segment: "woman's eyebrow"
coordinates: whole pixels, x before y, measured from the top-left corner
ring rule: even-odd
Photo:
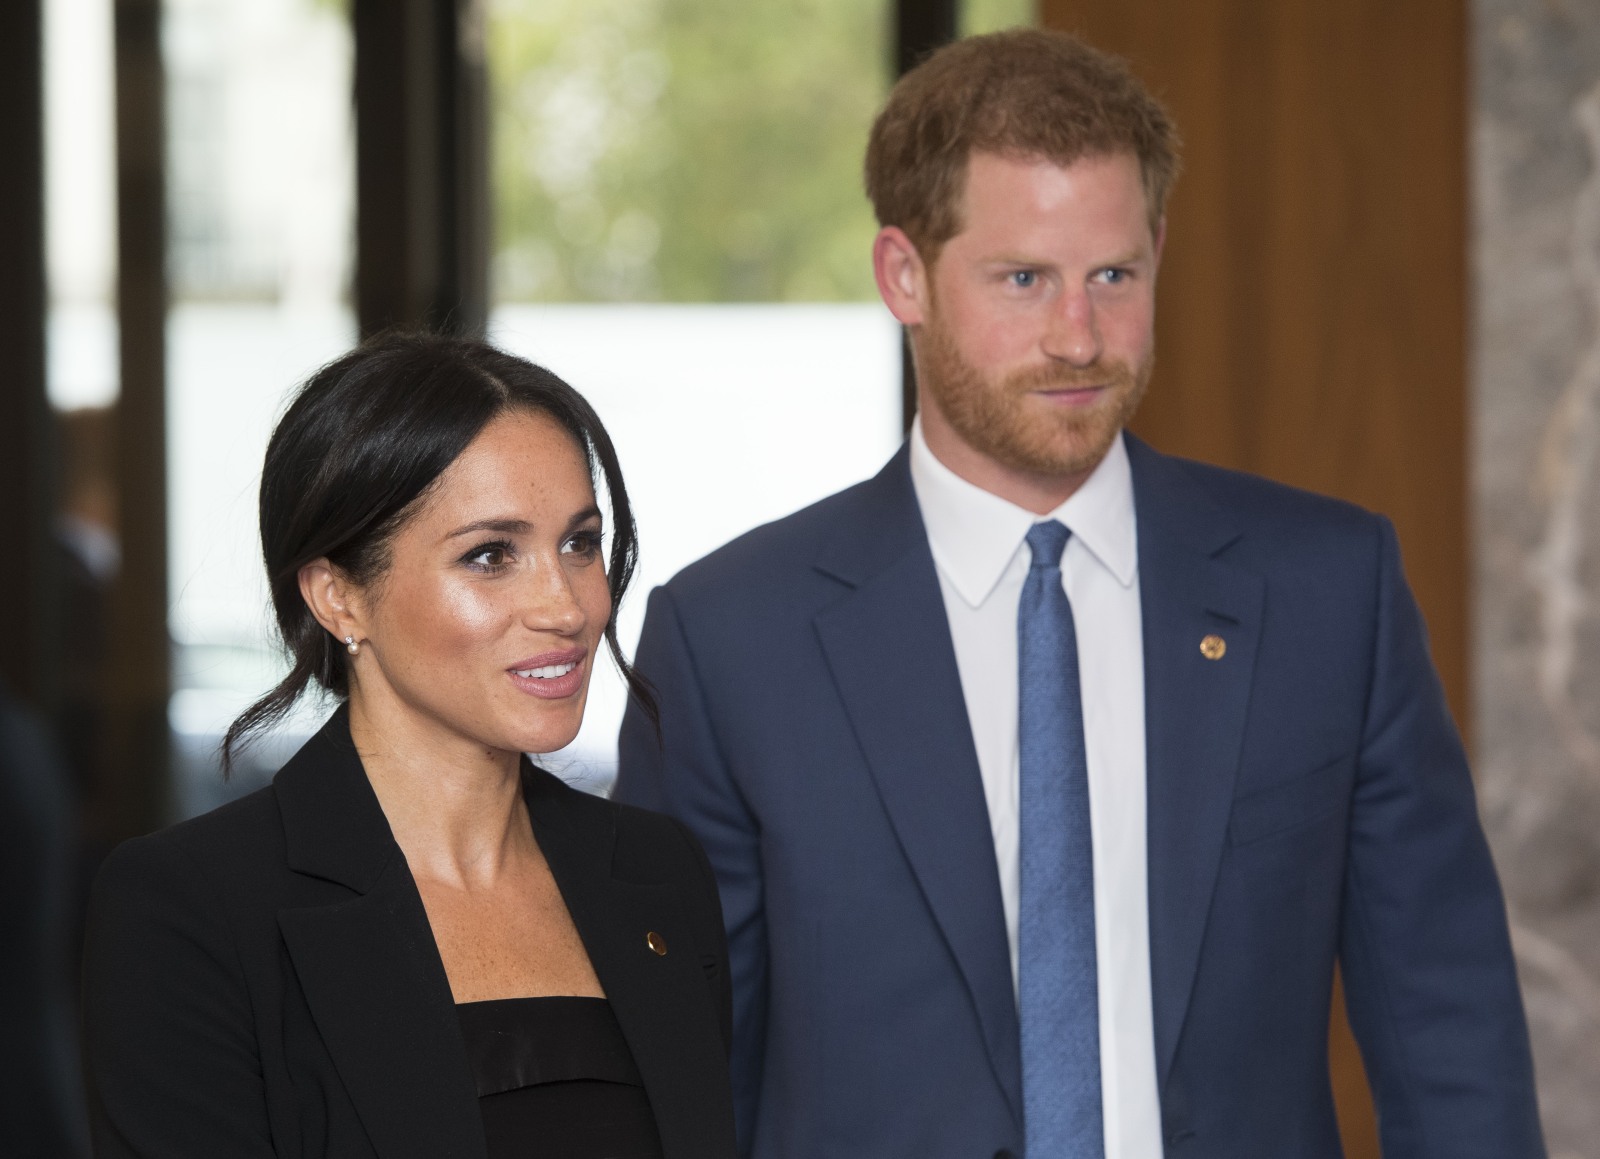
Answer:
[[[597,506],[592,505],[575,514],[568,521],[567,530],[571,531],[581,524],[594,520],[602,519],[602,514]]]
[[[508,535],[525,534],[532,530],[532,525],[525,520],[515,519],[490,519],[473,521],[448,533],[444,538],[451,539],[468,534],[485,531]]]

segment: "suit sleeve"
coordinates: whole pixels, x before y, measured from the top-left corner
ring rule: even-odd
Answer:
[[[170,840],[159,836],[126,843],[110,857],[97,878],[91,902],[85,942],[83,1016],[93,1150],[97,1157],[270,1159],[274,1154],[249,997],[222,906],[201,868]]]
[[[660,742],[645,714],[631,701],[621,729],[616,799],[667,813],[683,821],[702,845],[716,879],[726,928],[733,1003],[733,1032],[730,1062],[740,1153],[747,1154],[761,1086],[767,1000],[768,962],[759,828],[718,745],[706,698],[674,600],[666,588],[658,588],[651,594],[635,662],[657,693],[661,714]]]
[[[1421,614],[1404,579],[1393,529],[1385,520],[1380,529],[1377,624],[1372,678],[1354,794],[1340,956],[1349,1010],[1378,1105],[1383,1152],[1387,1159],[1536,1159],[1545,1155],[1538,1119],[1530,1050],[1502,895],[1479,819],[1470,772],[1431,659]]]

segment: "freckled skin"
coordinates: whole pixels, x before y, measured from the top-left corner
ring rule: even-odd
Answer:
[[[373,663],[357,666],[356,678],[364,698],[395,698],[443,733],[457,735],[490,753],[550,752],[572,741],[582,721],[588,681],[611,609],[599,538],[598,512],[586,522],[572,523],[596,506],[587,463],[571,436],[545,415],[510,414],[493,421],[446,472],[423,509],[394,538],[391,567],[371,599],[364,646]],[[509,667],[541,654],[582,647],[583,688],[567,700],[540,700],[520,690],[507,675]],[[522,533],[482,530],[451,536],[458,528],[487,519],[525,522],[531,530]],[[575,531],[588,533],[587,545],[571,541]]]

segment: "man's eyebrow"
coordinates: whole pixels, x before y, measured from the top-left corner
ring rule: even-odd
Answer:
[[[448,533],[444,538],[451,539],[472,533],[485,531],[511,535],[525,534],[532,530],[532,525],[523,520],[513,519],[483,519],[466,524]]]
[[[993,267],[1008,266],[1018,266],[1038,268],[1051,268],[1057,264],[1054,260],[1036,255],[1030,256],[1018,251],[997,251],[992,254],[978,258],[979,264]],[[1150,257],[1152,249],[1149,245],[1139,244],[1128,250],[1115,254],[1110,258],[1096,264],[1095,268],[1106,268],[1132,264]]]

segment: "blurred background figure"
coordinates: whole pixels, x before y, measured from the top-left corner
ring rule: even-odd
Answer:
[[[0,1095],[0,1151],[16,1159],[66,1159],[87,1154],[75,1043],[69,947],[78,941],[71,894],[74,864],[74,827],[66,771],[44,726],[0,687],[0,931]]]

